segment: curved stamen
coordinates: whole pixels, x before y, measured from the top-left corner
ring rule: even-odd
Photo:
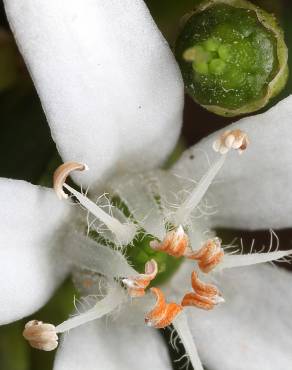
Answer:
[[[207,273],[214,269],[222,260],[224,256],[224,252],[221,246],[221,240],[216,237],[215,238],[207,240],[203,245],[198,251],[193,251],[189,250],[185,253],[185,257],[198,261],[198,265],[202,272]]]
[[[179,257],[183,256],[189,243],[189,241],[188,237],[184,231],[183,227],[181,225],[175,230],[173,230],[167,233],[164,239],[161,243],[156,240],[150,242],[150,246],[152,249],[165,252],[170,255],[175,257]]]
[[[89,169],[87,165],[76,162],[66,162],[58,167],[55,171],[53,177],[53,187],[59,199],[67,199],[68,195],[64,192],[63,187],[67,178],[70,174],[71,172],[88,170]]]
[[[73,171],[78,170],[80,171],[89,169],[86,165],[75,162],[68,162],[58,167],[54,174],[54,188],[57,195],[61,200],[69,196],[63,191],[64,186],[72,195],[74,195],[81,204],[90,212],[97,218],[105,224],[108,228],[116,236],[117,242],[123,245],[129,244],[133,239],[136,233],[136,226],[132,223],[126,224],[122,223],[118,220],[103,210],[85,196],[74,189],[65,183],[67,176]]]
[[[96,319],[98,319],[112,312],[120,306],[124,302],[126,298],[122,288],[117,284],[110,287],[106,296],[95,304],[95,306],[85,312],[68,319],[56,327],[56,333],[62,333],[72,329],[76,327],[87,323]]]
[[[132,297],[141,297],[145,295],[145,290],[153,279],[155,278],[158,272],[158,267],[157,262],[153,259],[152,259],[145,264],[145,274],[140,274],[136,276],[127,278],[122,280],[123,283],[127,286],[128,290],[128,294]]]
[[[75,196],[80,203],[82,205],[97,218],[105,224],[112,232],[116,237],[118,243],[125,245],[130,243],[133,239],[136,233],[136,226],[132,223],[122,223],[118,220],[106,212],[96,204],[88,198],[74,189],[70,186],[66,184],[62,185],[73,195]]]
[[[219,291],[215,286],[211,284],[207,284],[200,281],[196,272],[193,272],[191,277],[192,285],[194,292],[185,294],[181,303],[182,306],[194,306],[206,310],[210,310],[214,308],[218,303],[224,302],[224,299],[220,296]]]
[[[172,322],[182,310],[183,308],[182,306],[172,302],[170,303],[166,303],[164,296],[162,292],[159,288],[150,288],[151,292],[156,295],[157,300],[155,305],[153,309],[146,315],[145,320],[146,324],[153,327],[158,328],[164,328],[172,323]]]
[[[213,149],[223,155],[214,163],[203,177],[190,193],[186,199],[179,207],[175,213],[172,220],[175,225],[184,225],[188,223],[189,218],[191,214],[195,209],[198,205],[206,193],[208,189],[215,177],[222,167],[224,163],[226,158],[226,154],[231,148],[237,150],[240,154],[246,149],[249,143],[249,139],[246,133],[238,129],[234,130],[229,130],[223,133],[213,144]]]

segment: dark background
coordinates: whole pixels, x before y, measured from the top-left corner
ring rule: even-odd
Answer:
[[[59,160],[55,145],[51,139],[49,129],[38,99],[37,95],[10,33],[4,13],[2,1],[0,1],[0,135],[0,176],[26,180],[36,184],[51,185],[51,175]],[[0,328],[0,370],[52,370],[53,353],[40,352],[32,349],[26,344],[21,335],[24,324],[29,319],[26,319]],[[187,97],[184,115],[183,140],[185,146],[190,146],[208,134],[236,120],[217,116],[202,109]],[[148,0],[146,2],[159,27],[171,45],[173,45],[181,16],[190,11],[200,0]],[[73,308],[74,289],[69,279],[58,291],[50,302],[38,313],[33,316],[38,317],[45,321],[58,323],[66,318]],[[288,0],[259,0],[254,2],[268,11],[276,14],[285,30],[286,44],[292,48],[292,3]],[[251,232],[240,230],[219,230],[219,234],[231,241],[235,235],[242,237],[247,246],[254,237],[258,246],[269,243],[269,231]],[[291,240],[292,230],[276,230],[281,242],[281,249],[291,249]],[[286,88],[271,104],[280,100],[292,92],[292,73]],[[179,358],[184,352],[176,353],[170,349],[172,358]],[[166,341],[168,341],[167,329],[163,334]],[[179,368],[182,364],[176,363],[173,368]],[[290,266],[280,265],[286,269]],[[290,62],[290,71],[292,67]]]

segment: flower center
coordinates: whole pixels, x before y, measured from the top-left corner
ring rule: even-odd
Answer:
[[[139,273],[143,273],[145,265],[150,259],[154,259],[158,265],[158,272],[155,279],[151,282],[150,286],[156,286],[161,284],[169,280],[177,270],[182,262],[184,257],[174,257],[166,253],[158,251],[153,250],[150,246],[150,242],[155,239],[151,236],[147,235],[143,232],[140,232],[136,238],[134,239],[133,244],[126,247],[125,255],[130,263]]]

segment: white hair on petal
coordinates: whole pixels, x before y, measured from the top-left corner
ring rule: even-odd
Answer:
[[[279,239],[276,233],[270,228],[270,242],[268,246],[263,245],[260,250],[255,250],[255,239],[253,239],[249,248],[249,253],[244,253],[245,248],[244,247],[242,239],[240,239],[241,249],[241,253],[239,254],[230,253],[226,254],[223,261],[217,268],[218,270],[221,269],[245,266],[247,266],[255,264],[268,262],[272,263],[273,261],[282,262],[286,262],[290,263],[292,253],[292,249],[288,250],[279,250]]]

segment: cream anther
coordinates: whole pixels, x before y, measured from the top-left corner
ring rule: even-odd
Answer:
[[[37,320],[33,320],[28,322],[25,326],[23,333],[24,338],[29,342],[32,347],[38,349],[46,351],[51,351],[57,348],[58,344],[58,338],[55,326],[51,324],[47,324]]]
[[[221,154],[225,154],[231,149],[239,150],[238,151],[240,155],[245,149],[246,149],[250,142],[247,134],[239,129],[235,129],[237,130],[228,130],[223,133],[218,139],[214,141],[213,145],[213,149]]]
[[[71,172],[76,171],[84,171],[89,169],[87,165],[75,162],[66,162],[58,167],[55,171],[53,177],[53,186],[56,193],[59,199],[67,199],[68,195],[64,192],[63,187],[67,178],[70,174]]]

